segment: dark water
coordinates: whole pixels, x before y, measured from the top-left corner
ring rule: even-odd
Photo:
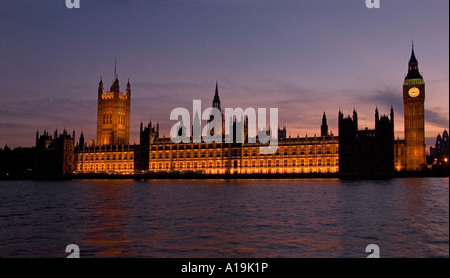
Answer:
[[[378,244],[381,257],[449,257],[449,178],[419,178],[414,179],[397,179],[386,181],[341,181],[337,179],[309,180],[192,180],[170,181],[98,180],[46,182],[28,181],[0,181],[0,257],[66,257],[65,249],[68,244],[78,244],[81,257],[309,257],[366,257],[365,249],[368,244]]]

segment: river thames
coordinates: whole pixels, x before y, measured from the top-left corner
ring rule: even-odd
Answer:
[[[380,257],[449,257],[449,178],[400,178],[389,180],[344,181],[337,179],[171,180],[82,180],[60,181],[0,181],[0,257],[67,257],[66,246],[70,244],[78,245],[81,257],[210,258],[332,258],[340,257],[361,258],[367,257],[366,246],[373,243],[379,247]]]

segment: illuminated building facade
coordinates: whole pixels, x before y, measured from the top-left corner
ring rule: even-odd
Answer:
[[[405,166],[407,171],[414,171],[422,169],[426,166],[425,124],[424,112],[425,90],[425,84],[422,76],[419,71],[417,58],[416,60],[413,46],[411,55],[408,66],[408,73],[404,80],[403,89],[404,117],[405,146],[406,164]]]
[[[260,154],[261,143],[248,143],[248,139],[242,143],[173,143],[170,138],[160,137],[158,123],[155,127],[151,122],[146,126],[140,125],[140,145],[129,145],[131,88],[129,81],[125,93],[120,92],[119,82],[116,72],[109,92],[104,93],[102,80],[98,88],[97,145],[92,141],[87,147],[82,133],[75,149],[74,162],[74,173],[99,173],[122,174],[168,173],[239,174],[300,173],[335,173],[364,175],[379,174],[390,174],[394,171],[416,171],[425,164],[424,121],[424,99],[425,87],[413,49],[409,63],[409,70],[403,84],[403,96],[405,111],[405,140],[394,140],[394,113],[392,107],[389,115],[380,116],[377,108],[375,112],[375,130],[358,130],[358,117],[355,110],[352,117],[345,117],[339,110],[339,138],[328,131],[326,113],[323,114],[320,136],[291,138],[287,136],[286,127],[278,128],[278,148],[274,154]],[[221,105],[217,81],[212,106],[221,111]],[[248,119],[240,119],[239,123],[233,120],[233,129],[237,128],[237,124],[244,126],[244,140],[248,135]],[[198,115],[194,115],[192,130],[199,127]],[[222,128],[222,136],[228,136],[225,132],[223,123]]]
[[[134,167],[135,145],[113,145],[95,146],[91,147],[78,145],[76,148],[75,161],[76,166],[75,173],[105,173],[128,174],[134,174]]]
[[[159,173],[164,172],[219,174],[256,174],[279,173],[337,173],[339,169],[338,138],[333,136],[326,137],[311,137],[279,139],[276,154],[260,154],[259,143],[204,143],[174,144],[168,139],[158,139],[152,142],[150,147],[149,172]]]
[[[168,138],[159,138],[159,125],[156,130],[150,125],[143,130],[141,123],[141,146],[145,146],[144,151],[148,148],[148,167],[143,163],[139,163],[144,166],[139,168],[141,172],[158,173],[179,173],[230,174],[309,173],[337,173],[339,169],[338,138],[325,132],[322,137],[286,138],[286,126],[278,130],[278,147],[275,154],[260,154],[260,146],[266,146],[259,143],[248,143],[248,126],[247,119],[243,119],[245,141],[241,143],[183,143],[175,144]],[[221,110],[220,100],[217,82],[212,107]],[[232,129],[236,129],[239,122],[234,121]],[[324,122],[326,126],[326,117],[324,113]],[[225,136],[225,132],[222,127],[222,135]],[[146,159],[147,155],[141,156]]]
[[[449,165],[449,138],[448,131],[444,129],[444,132],[436,137],[435,145],[434,147],[430,147],[430,156],[432,160],[432,167],[435,168],[448,167]]]
[[[91,141],[88,147],[86,144],[83,133],[81,133],[79,141],[75,148],[75,157],[74,155],[75,168],[74,173],[101,173],[124,174],[133,174],[135,163],[135,151],[139,148],[134,145],[129,145],[130,121],[131,86],[129,80],[127,84],[125,93],[121,92],[117,73],[115,70],[114,79],[110,88],[109,92],[104,93],[103,83],[100,79],[98,91],[97,130],[97,144]]]
[[[103,82],[104,81],[100,80],[98,90],[97,130],[97,146],[114,145],[129,145],[130,123],[131,86],[129,80],[127,84],[125,93],[120,92],[119,80],[117,75],[115,72],[115,77],[109,92],[104,93]]]
[[[126,94],[121,96],[127,101],[114,107],[111,103],[105,104],[105,94],[103,94],[103,81],[99,83],[99,97],[97,139],[98,145],[86,145],[83,132],[75,149],[75,174],[88,173],[130,174],[151,173],[193,173],[216,174],[253,174],[276,173],[337,173],[339,169],[338,138],[332,135],[328,134],[325,113],[322,120],[322,137],[287,138],[285,126],[279,130],[280,134],[277,152],[270,155],[260,154],[260,143],[239,143],[185,143],[175,144],[168,138],[161,138],[159,132],[159,123],[154,126],[150,123],[144,127],[141,122],[140,133],[140,145],[120,144],[127,143],[129,132],[129,125],[126,129],[127,134],[120,132],[121,126],[115,122],[115,116],[103,116],[110,114],[112,110],[119,113],[129,106],[130,88],[128,83]],[[113,97],[120,96],[115,102],[122,101],[119,90],[117,77],[111,87],[111,92],[107,93]],[[217,83],[212,107],[220,108],[220,102]],[[245,130],[245,136],[249,131]]]
[[[406,149],[405,140],[401,140],[397,138],[394,143],[394,168],[396,172],[404,171],[406,168]]]

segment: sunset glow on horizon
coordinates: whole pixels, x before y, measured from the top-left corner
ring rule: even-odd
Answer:
[[[286,126],[288,135],[293,137],[320,134],[321,115],[326,112],[330,131],[338,135],[338,110],[346,115],[357,109],[361,128],[374,128],[374,113],[376,106],[381,114],[388,114],[392,104],[395,112],[395,138],[403,139],[403,117],[402,84],[408,69],[412,41],[426,88],[425,115],[427,152],[438,134],[449,128],[449,2],[444,0],[420,1],[383,1],[381,9],[367,9],[363,0],[341,1],[322,0],[318,1],[228,0],[118,1],[82,1],[80,9],[67,9],[62,0],[40,1],[19,0],[0,5],[0,84],[1,91],[0,114],[0,145],[34,147],[36,130],[75,130],[77,139],[82,130],[87,141],[96,139],[97,103],[97,88],[101,77],[107,89],[113,81],[115,57],[121,92],[125,90],[129,78],[132,90],[130,144],[139,144],[139,123],[160,122],[161,135],[169,136],[169,130],[175,122],[169,119],[170,111],[178,106],[192,110],[192,100],[201,99],[205,107],[213,101],[215,84],[218,80],[220,98],[224,107],[278,107],[280,125]]]

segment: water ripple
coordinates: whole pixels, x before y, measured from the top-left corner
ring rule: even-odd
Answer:
[[[378,244],[383,257],[449,257],[449,202],[448,179],[428,178],[424,179],[396,179],[388,181],[342,181],[335,179],[313,180],[193,180],[163,181],[101,180],[58,182],[16,181],[0,181],[0,188],[0,257],[66,257],[65,246],[74,243],[79,245],[82,257],[366,257],[365,248],[368,244]]]

